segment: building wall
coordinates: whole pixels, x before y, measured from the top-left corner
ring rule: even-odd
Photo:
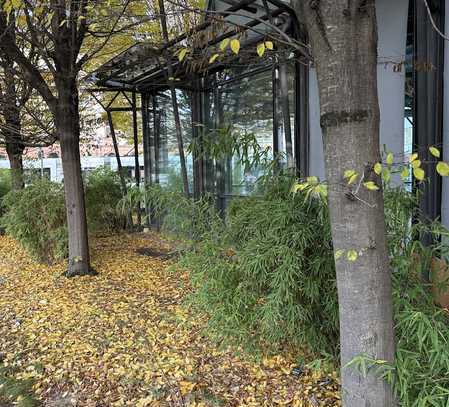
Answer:
[[[44,158],[42,161],[38,159],[34,160],[25,160],[24,165],[25,169],[33,169],[40,170],[42,168],[50,171],[50,180],[56,182],[62,182],[64,175],[63,177],[62,163],[60,158]],[[83,171],[88,171],[103,166],[109,167],[116,172],[117,168],[117,163],[115,157],[105,156],[107,157],[81,157],[81,166]],[[132,176],[134,176],[134,156],[121,156],[122,167],[132,167]],[[8,160],[0,160],[0,169],[9,169],[10,165]],[[143,166],[143,156],[139,156],[139,161]],[[143,176],[143,171],[141,175]]]
[[[444,57],[444,90],[443,92],[444,96],[443,119],[443,156],[444,160],[449,161],[449,42],[445,40]],[[449,228],[449,178],[445,177],[442,181],[442,198],[441,213],[442,223]],[[449,0],[445,0],[445,30],[446,36],[449,32]]]
[[[395,71],[393,67],[395,63],[400,63],[405,60],[408,10],[408,0],[377,0],[376,5],[378,25],[378,86],[380,113],[380,146],[386,145],[387,150],[399,155],[403,155],[404,147],[404,108],[405,68]],[[309,168],[310,174],[325,179],[322,137],[321,131],[317,80],[315,70],[311,69],[309,80],[309,108],[310,130],[310,163]]]

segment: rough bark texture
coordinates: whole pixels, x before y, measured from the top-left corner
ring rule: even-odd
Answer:
[[[23,153],[24,147],[19,143],[6,143],[6,149],[8,156],[10,164],[11,174],[11,185],[12,189],[16,191],[24,188],[23,169]]]
[[[69,247],[69,260],[68,269],[66,273],[68,277],[79,275],[89,275],[94,273],[90,266],[86,212],[85,207],[84,192],[81,169],[79,145],[80,130],[79,125],[79,112],[78,93],[75,80],[71,83],[62,80],[58,82],[59,99],[55,121],[56,129],[61,148],[67,218]]]
[[[336,261],[337,282],[340,314],[341,362],[343,367],[357,355],[366,355],[377,360],[394,361],[394,340],[392,308],[391,277],[387,251],[382,191],[369,192],[362,186],[357,193],[350,194],[343,176],[345,170],[354,170],[380,185],[380,180],[372,171],[373,164],[379,160],[379,111],[377,91],[377,30],[374,0],[295,0],[299,18],[306,24],[318,77],[323,137],[325,154],[326,174],[329,185],[329,202],[334,250],[356,250],[359,254],[357,260],[351,263],[345,255]],[[344,407],[387,407],[395,405],[391,388],[370,370],[366,378],[354,368],[342,367],[342,398]]]
[[[18,190],[24,187],[23,174],[23,162],[22,158],[24,147],[22,140],[20,111],[21,107],[18,98],[16,84],[16,79],[14,73],[14,61],[7,55],[2,55],[0,60],[3,71],[3,81],[4,89],[0,89],[0,112],[3,117],[5,127],[2,131],[2,134],[11,168],[11,185],[13,190]]]

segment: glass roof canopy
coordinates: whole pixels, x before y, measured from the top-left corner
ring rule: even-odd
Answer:
[[[280,0],[210,0],[203,22],[187,32],[158,47],[144,42],[135,44],[106,63],[89,75],[88,80],[94,83],[98,88],[134,91],[142,93],[160,90],[168,87],[169,80],[176,80],[176,87],[189,88],[195,83],[194,79],[216,71],[223,70],[238,58],[239,64],[256,65],[262,63],[274,55],[267,51],[261,59],[256,52],[256,44],[264,39],[274,41],[278,52],[281,49],[299,52],[307,56],[306,46],[303,50],[297,45],[290,44],[291,38],[302,38],[294,9]],[[226,52],[219,51],[219,43],[226,38],[239,38],[241,49],[238,55],[233,54],[229,48]],[[167,71],[168,58],[172,65],[174,78],[168,78]],[[182,48],[187,48],[188,52],[181,62],[177,55]],[[210,64],[210,57],[216,53],[220,55]]]

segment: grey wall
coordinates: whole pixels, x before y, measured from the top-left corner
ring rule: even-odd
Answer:
[[[405,60],[408,8],[408,0],[376,0],[378,27],[378,53],[379,57],[378,72],[378,85],[380,112],[380,141],[381,147],[385,144],[388,150],[400,156],[403,152],[404,140],[404,103],[405,69],[395,72],[393,68],[393,63],[399,63]],[[309,168],[310,174],[324,178],[324,164],[321,129],[319,123],[319,112],[318,89],[315,70],[311,69],[309,84],[309,108],[310,130],[310,163]]]
[[[444,57],[444,87],[443,94],[444,92],[443,123],[443,148],[444,160],[449,161],[449,42],[445,40]],[[442,183],[442,200],[441,211],[442,223],[447,227],[449,227],[449,178],[444,176]],[[445,5],[445,34],[449,33],[449,0],[446,0]]]

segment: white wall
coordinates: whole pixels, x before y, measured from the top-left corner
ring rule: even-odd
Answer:
[[[391,62],[399,63],[405,60],[408,8],[408,0],[377,0],[376,5],[378,25],[378,49],[379,61],[377,74],[380,111],[380,142],[381,148],[385,143],[388,150],[401,156],[404,148],[404,108],[405,68],[395,73]],[[310,174],[324,178],[324,162],[320,121],[317,80],[315,70],[311,69],[309,80],[309,109],[310,131],[310,163],[309,168]]]
[[[102,166],[108,166],[113,170],[117,170],[117,163],[115,157],[93,157],[90,156],[86,157],[81,157],[81,166],[83,170],[93,169]],[[42,160],[42,165],[44,169],[50,169],[50,179],[56,182],[60,182],[64,179],[61,160],[60,158],[46,158]],[[41,169],[41,160],[37,159],[35,160],[24,160],[24,167],[28,169]],[[121,157],[122,166],[127,167],[134,167],[134,156]],[[8,160],[0,160],[0,168],[10,169],[10,165]],[[143,156],[139,156],[139,160],[140,166],[143,166]]]

